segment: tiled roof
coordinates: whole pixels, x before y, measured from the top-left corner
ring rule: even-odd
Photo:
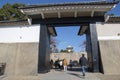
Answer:
[[[29,25],[27,20],[14,20],[10,21],[0,21],[0,27],[7,26],[14,26],[23,25],[21,26],[25,25]]]
[[[105,23],[120,23],[120,16],[110,16],[107,22]]]
[[[46,7],[59,6],[66,6],[79,5],[107,5],[120,3],[118,1],[116,2],[109,2],[103,1],[101,2],[78,2],[74,3],[76,2],[72,3],[65,3],[53,4],[49,4],[35,5],[30,5],[23,7],[19,7],[20,9],[31,8],[42,7]]]

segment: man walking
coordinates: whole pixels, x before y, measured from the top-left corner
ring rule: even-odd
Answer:
[[[82,71],[83,76],[85,76],[86,68],[87,63],[87,59],[85,58],[85,54],[82,54],[82,56],[79,60],[79,64],[81,65]]]

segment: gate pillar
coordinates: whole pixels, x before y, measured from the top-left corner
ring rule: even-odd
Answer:
[[[47,26],[45,25],[40,25],[40,35],[39,48],[38,61],[38,73],[39,73],[49,72],[50,70],[50,66],[49,68],[50,63],[49,65],[50,59],[50,36],[48,32]]]
[[[88,57],[89,61],[88,59],[89,63],[89,66],[91,71],[95,72],[99,72],[99,56],[98,45],[98,41],[97,37],[99,36],[97,36],[96,25],[94,24],[90,24],[87,31],[86,36],[87,40],[86,38],[87,42],[87,49]]]

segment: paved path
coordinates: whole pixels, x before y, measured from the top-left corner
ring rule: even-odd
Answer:
[[[38,74],[37,76],[8,76],[8,77],[4,75],[5,76],[0,76],[0,80],[120,80],[120,75],[104,75],[100,73],[92,73],[88,72],[86,73],[86,77],[85,78],[83,77],[81,72],[79,70],[75,71],[67,71],[67,72],[56,70],[51,70],[50,72],[42,74]]]
[[[44,74],[39,74],[39,75],[41,78],[41,80],[100,80],[100,78],[96,77],[97,76],[93,73],[86,73],[86,77],[84,78],[81,73],[82,72],[76,71],[69,71],[65,72],[63,71],[59,71],[51,70],[51,72]]]

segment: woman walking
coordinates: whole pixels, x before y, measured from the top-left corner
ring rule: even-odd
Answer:
[[[63,63],[64,71],[67,71],[67,60],[65,59],[63,59]]]

